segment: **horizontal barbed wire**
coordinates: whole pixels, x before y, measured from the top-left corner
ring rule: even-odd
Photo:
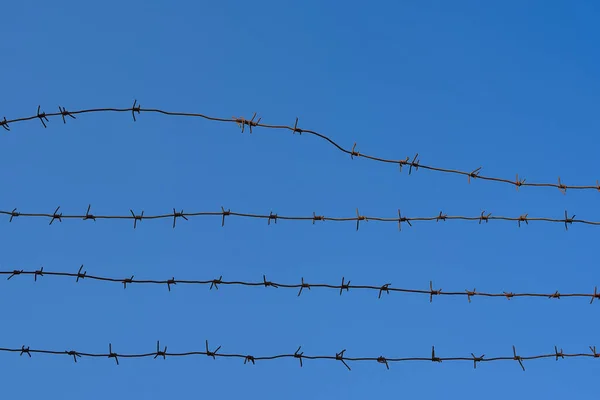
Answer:
[[[159,109],[143,108],[135,100],[131,108],[98,108],[69,111],[59,105],[59,112],[51,113],[46,113],[38,106],[36,114],[31,116],[7,120],[5,116],[0,122],[0,126],[9,132],[11,124],[38,119],[46,129],[50,117],[61,117],[66,124],[66,117],[76,119],[75,115],[92,113],[121,112],[131,113],[135,122],[136,120],[135,114],[148,113],[157,113],[170,116],[203,118],[212,121],[231,123],[235,123],[241,128],[242,134],[247,126],[250,133],[257,127],[282,130],[287,130],[300,134],[304,133],[316,136],[328,142],[340,151],[351,156],[351,158],[360,157],[379,162],[399,165],[400,172],[404,166],[409,167],[409,176],[413,170],[424,169],[449,174],[467,176],[469,184],[472,178],[514,185],[518,191],[521,186],[558,188],[562,193],[566,194],[567,189],[592,190],[600,191],[600,184],[597,179],[596,185],[565,185],[558,176],[558,183],[545,183],[527,182],[524,178],[520,179],[518,173],[515,180],[481,175],[481,166],[469,172],[460,170],[437,167],[421,164],[418,153],[413,157],[407,157],[403,159],[388,159],[357,152],[355,142],[352,149],[345,148],[327,136],[318,132],[298,127],[298,118],[296,118],[294,126],[282,125],[272,125],[260,123],[261,118],[255,121],[256,113],[250,120],[243,117],[222,118],[213,117],[198,113],[168,111]]]
[[[576,223],[596,226],[600,226],[600,221],[595,221],[580,219],[575,219],[575,215],[569,217],[567,211],[564,212],[564,218],[534,217],[529,217],[529,214],[523,214],[517,217],[495,216],[484,211],[478,216],[455,216],[444,214],[441,210],[438,215],[432,216],[410,217],[403,216],[398,208],[398,217],[382,217],[361,215],[356,208],[356,217],[328,217],[314,213],[310,216],[288,216],[271,213],[267,214],[258,214],[235,212],[221,207],[221,211],[211,211],[191,212],[177,211],[174,207],[172,213],[149,215],[144,215],[144,210],[138,215],[130,208],[130,215],[103,215],[90,213],[91,205],[89,205],[85,214],[67,214],[59,213],[60,205],[51,213],[31,213],[19,212],[17,207],[10,211],[6,210],[0,210],[0,215],[8,215],[10,223],[16,218],[48,218],[50,226],[56,221],[62,222],[63,219],[96,220],[102,219],[111,220],[133,220],[133,229],[137,227],[138,221],[161,219],[173,219],[172,227],[175,228],[177,219],[181,218],[187,221],[189,217],[202,217],[217,216],[221,217],[221,226],[225,226],[225,217],[232,216],[267,220],[268,224],[275,223],[279,220],[298,221],[314,221],[355,222],[357,231],[361,221],[393,222],[398,224],[398,229],[401,230],[401,225],[404,221],[411,227],[413,222],[425,222],[455,220],[485,222],[492,220],[497,220],[517,222],[520,228],[522,222],[526,224],[533,221],[556,223],[564,224],[566,231],[569,225]]]
[[[39,270],[10,270],[0,271],[0,275],[8,275],[7,281],[19,275],[34,275],[34,281],[43,276],[66,277],[76,278],[75,283],[85,279],[123,284],[124,289],[133,284],[150,284],[167,286],[168,291],[172,291],[170,286],[179,284],[188,285],[210,285],[209,290],[214,288],[218,291],[220,285],[293,289],[298,289],[297,297],[301,295],[305,289],[319,288],[338,291],[341,296],[343,291],[356,290],[366,290],[378,292],[378,299],[385,293],[389,295],[392,292],[428,295],[431,303],[434,296],[466,296],[469,303],[474,296],[510,299],[516,297],[528,297],[558,299],[565,297],[578,297],[591,298],[590,305],[596,299],[600,299],[600,294],[596,285],[593,293],[560,293],[558,290],[552,293],[520,293],[508,292],[496,293],[482,292],[475,289],[471,290],[445,292],[440,289],[434,289],[432,281],[429,282],[429,289],[416,289],[393,287],[391,282],[381,285],[350,285],[351,280],[346,281],[342,276],[341,284],[309,283],[302,278],[300,283],[282,283],[268,280],[264,274],[262,281],[226,281],[221,275],[218,279],[202,280],[189,280],[172,278],[159,280],[153,279],[134,279],[134,275],[124,278],[114,278],[87,274],[87,271],[81,272],[85,266],[81,265],[76,273],[68,272],[44,271],[43,267]]]
[[[144,353],[115,353],[110,342],[108,348],[108,353],[95,353],[70,350],[61,351],[55,350],[32,349],[23,345],[21,348],[0,348],[0,352],[8,352],[17,353],[21,356],[25,354],[31,358],[33,353],[72,357],[75,362],[82,357],[115,359],[115,364],[119,365],[119,358],[157,358],[195,356],[207,356],[216,360],[217,357],[242,359],[245,364],[254,364],[258,361],[269,361],[287,358],[297,359],[301,368],[304,360],[317,360],[340,361],[348,370],[352,370],[347,363],[362,362],[376,362],[385,365],[389,370],[389,364],[403,362],[426,361],[441,363],[451,361],[473,362],[475,370],[478,362],[517,361],[524,372],[526,370],[522,361],[553,358],[557,359],[587,357],[600,358],[595,346],[589,346],[592,353],[564,353],[562,349],[558,350],[556,346],[554,353],[543,354],[528,356],[519,356],[514,345],[512,346],[513,356],[501,356],[485,358],[485,353],[478,357],[473,352],[470,357],[440,357],[436,355],[435,349],[433,345],[430,357],[413,357],[389,358],[382,355],[375,357],[348,357],[344,355],[346,349],[332,355],[306,355],[301,351],[301,346],[293,353],[262,356],[255,356],[247,354],[225,353],[219,353],[221,345],[211,351],[207,340],[205,344],[205,351],[167,352],[167,346],[162,350],[158,340],[155,351]]]

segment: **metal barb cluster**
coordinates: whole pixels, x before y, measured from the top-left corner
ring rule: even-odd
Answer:
[[[442,212],[436,215],[409,217],[403,216],[398,209],[398,217],[365,216],[356,209],[356,216],[336,217],[329,217],[317,214],[301,216],[295,216],[281,215],[277,213],[261,214],[242,212],[234,212],[221,206],[221,211],[199,211],[191,212],[177,211],[174,207],[172,212],[163,214],[145,215],[143,210],[138,215],[130,208],[130,215],[103,215],[90,213],[91,205],[88,205],[85,214],[67,214],[59,213],[60,206],[50,213],[35,212],[31,213],[19,212],[16,207],[11,210],[0,210],[0,215],[9,215],[9,223],[18,218],[39,218],[48,219],[51,226],[55,221],[63,222],[63,220],[129,220],[133,222],[133,228],[136,229],[139,221],[148,220],[173,219],[172,228],[176,227],[178,217],[189,222],[189,218],[202,217],[221,217],[221,227],[225,226],[225,217],[233,216],[243,218],[261,219],[267,221],[267,225],[271,225],[272,220],[276,225],[278,220],[295,221],[320,221],[343,222],[356,222],[356,231],[359,230],[361,221],[367,222],[372,221],[380,222],[397,223],[400,232],[404,221],[411,227],[413,222],[466,221],[472,221],[481,224],[482,220],[487,223],[492,220],[513,222],[517,222],[518,227],[522,226],[522,222],[527,225],[531,222],[560,223],[564,225],[567,232],[570,225],[577,224],[600,226],[600,221],[596,221],[581,219],[575,219],[575,215],[568,217],[568,212],[564,210],[564,218],[538,217],[529,217],[528,212],[517,217],[499,216],[493,216],[491,212],[486,215],[484,210],[480,215],[474,216],[449,215]]]
[[[418,153],[410,160],[410,156],[403,159],[390,159],[358,152],[355,143],[351,149],[345,148],[326,135],[313,130],[298,128],[298,117],[293,126],[283,125],[273,125],[261,123],[261,117],[255,121],[257,114],[253,114],[252,118],[238,117],[226,118],[214,117],[198,113],[170,111],[160,109],[144,108],[134,99],[133,106],[126,108],[105,108],[83,109],[68,112],[64,107],[59,106],[59,111],[55,113],[44,113],[39,105],[35,115],[7,120],[5,116],[0,124],[6,131],[10,131],[9,124],[19,123],[35,119],[39,119],[45,129],[51,117],[61,117],[65,124],[67,116],[74,119],[80,114],[103,113],[115,112],[120,113],[130,113],[136,122],[136,114],[147,113],[153,113],[177,117],[194,117],[222,123],[236,123],[243,133],[247,125],[251,134],[256,127],[277,130],[287,130],[293,133],[310,134],[327,142],[339,151],[350,155],[351,159],[360,157],[381,163],[398,164],[401,172],[403,166],[409,166],[409,175],[420,168],[441,173],[466,176],[468,183],[476,179],[512,185],[518,190],[521,187],[541,187],[556,188],[565,195],[568,189],[579,190],[595,190],[600,192],[600,183],[596,182],[596,185],[567,185],[562,182],[560,176],[557,183],[526,182],[524,178],[520,179],[518,173],[515,180],[481,175],[482,166],[472,170],[461,170],[438,167],[421,164]]]
[[[67,277],[76,278],[76,282],[84,279],[105,282],[123,284],[124,290],[130,285],[164,285],[170,292],[172,285],[208,285],[210,290],[219,289],[219,285],[232,286],[242,286],[260,288],[280,288],[298,290],[297,297],[301,295],[304,289],[316,288],[339,291],[340,296],[344,291],[349,292],[350,289],[376,292],[379,300],[384,292],[388,294],[395,293],[428,295],[431,304],[433,296],[453,296],[466,297],[470,304],[473,297],[505,298],[509,300],[515,297],[523,297],[553,299],[557,299],[573,297],[591,298],[590,305],[596,299],[600,299],[597,286],[594,289],[593,293],[561,293],[557,290],[549,293],[523,293],[503,292],[499,293],[482,292],[475,289],[462,291],[442,291],[442,289],[433,289],[433,282],[429,281],[429,289],[421,289],[394,287],[389,282],[382,285],[353,285],[343,277],[340,284],[316,283],[307,283],[302,276],[300,283],[283,283],[267,280],[266,274],[261,281],[253,281],[224,280],[222,275],[217,279],[200,280],[170,279],[134,279],[134,274],[126,278],[117,278],[93,275],[88,275],[81,264],[77,272],[66,272],[37,270],[8,270],[0,271],[0,275],[8,275],[7,281],[18,275],[34,275],[34,282],[39,277]]]

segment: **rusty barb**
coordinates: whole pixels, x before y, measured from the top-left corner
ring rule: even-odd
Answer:
[[[253,121],[257,115],[255,112],[253,116],[250,120],[248,120],[243,117],[232,117],[232,118],[241,129],[242,134],[244,131],[244,127],[247,126],[249,127],[250,134],[252,134],[252,128],[258,126],[261,120],[259,117],[257,121]],[[296,129],[293,131],[297,131],[297,127]],[[296,122],[297,124],[297,119]]]
[[[198,211],[190,212],[178,211],[174,208],[169,213],[150,215],[145,215],[143,210],[138,215],[131,208],[129,215],[90,214],[91,205],[88,205],[85,214],[69,214],[59,213],[60,206],[50,213],[36,212],[29,213],[18,211],[16,207],[11,210],[0,210],[0,215],[5,215],[9,217],[9,222],[22,218],[30,218],[47,219],[51,226],[55,221],[72,220],[90,221],[107,220],[128,220],[133,222],[133,229],[137,228],[138,222],[145,220],[153,220],[168,219],[172,220],[172,228],[176,228],[176,222],[180,218],[186,221],[190,218],[203,217],[220,217],[222,227],[224,227],[226,217],[234,217],[266,220],[268,225],[275,224],[279,221],[309,221],[313,224],[317,221],[326,221],[343,223],[355,222],[357,232],[361,222],[374,221],[378,222],[397,223],[400,232],[404,221],[410,227],[416,222],[463,221],[477,222],[480,226],[482,222],[499,221],[517,222],[517,226],[521,227],[524,222],[526,226],[531,222],[558,223],[564,224],[566,231],[572,224],[579,224],[595,226],[600,226],[600,221],[596,221],[581,219],[575,219],[575,215],[569,217],[568,212],[564,210],[564,217],[559,218],[543,217],[530,217],[528,213],[522,214],[517,217],[498,216],[482,211],[480,215],[467,216],[446,214],[441,211],[437,214],[426,216],[407,217],[402,215],[398,208],[397,217],[369,216],[360,213],[357,207],[355,216],[344,216],[332,217],[319,215],[314,212],[310,215],[298,216],[282,215],[271,211],[267,214],[261,214],[242,212],[235,212],[221,207],[221,211]]]
[[[559,352],[556,345],[551,353],[526,356],[518,356],[514,345],[512,355],[491,357],[484,358],[483,353],[479,358],[472,352],[469,356],[447,357],[436,356],[435,347],[432,346],[431,355],[423,357],[393,357],[375,356],[345,357],[346,348],[331,355],[306,355],[299,346],[295,352],[260,356],[248,355],[248,353],[220,353],[221,345],[211,351],[207,339],[203,351],[192,350],[183,352],[168,352],[166,345],[162,350],[159,341],[156,342],[156,349],[148,352],[138,353],[118,353],[113,350],[111,342],[109,344],[107,353],[98,353],[69,350],[64,351],[41,349],[34,349],[24,345],[14,348],[0,348],[0,352],[8,352],[17,353],[21,356],[26,355],[30,358],[35,354],[41,354],[72,357],[75,363],[81,358],[103,358],[114,359],[116,364],[119,365],[119,359],[148,358],[158,359],[156,358],[203,356],[214,359],[221,358],[240,359],[244,364],[251,363],[255,365],[257,361],[274,361],[278,359],[293,359],[298,360],[299,366],[303,367],[305,360],[320,360],[341,362],[347,370],[352,371],[348,363],[365,362],[384,364],[389,371],[391,363],[431,361],[435,363],[448,362],[472,362],[475,370],[478,363],[506,361],[517,361],[522,370],[525,371],[523,361],[528,360],[578,358],[589,358],[596,359],[600,358],[595,346],[588,346],[592,353],[564,353],[561,347]]]
[[[390,159],[358,152],[355,143],[351,149],[342,146],[329,137],[316,131],[298,127],[298,117],[293,125],[273,125],[261,123],[261,118],[255,119],[258,115],[254,113],[251,119],[240,117],[225,118],[208,116],[200,113],[182,112],[148,108],[143,108],[135,99],[133,105],[126,108],[105,108],[83,109],[68,112],[65,107],[59,106],[59,111],[54,113],[45,113],[39,105],[36,113],[27,117],[11,119],[4,118],[0,122],[0,126],[10,132],[10,124],[18,123],[38,119],[46,129],[49,118],[60,117],[66,124],[66,116],[75,119],[76,115],[96,113],[131,113],[134,123],[136,119],[136,114],[147,113],[153,113],[175,117],[194,117],[222,123],[235,123],[244,132],[246,125],[253,133],[253,128],[259,127],[267,129],[291,131],[294,135],[297,131],[300,135],[303,133],[311,135],[323,140],[339,151],[349,155],[353,158],[362,158],[381,163],[398,164],[401,172],[403,166],[409,166],[409,175],[420,168],[446,174],[467,176],[467,184],[474,180],[481,180],[511,185],[515,186],[517,190],[521,187],[538,187],[557,188],[561,193],[566,194],[567,189],[578,190],[592,190],[600,192],[600,185],[597,180],[596,185],[565,185],[559,176],[557,183],[526,182],[524,178],[520,179],[518,173],[515,180],[490,176],[481,175],[482,166],[472,170],[461,170],[421,164],[418,152],[411,160],[409,156],[404,159]]]
[[[453,296],[466,297],[470,304],[473,297],[501,298],[511,299],[517,297],[524,297],[544,299],[557,299],[575,297],[590,298],[590,305],[596,299],[600,299],[597,286],[593,288],[593,293],[562,293],[557,290],[546,293],[534,292],[530,293],[496,292],[496,293],[473,290],[455,291],[442,291],[442,289],[434,289],[432,281],[429,282],[429,289],[392,287],[390,282],[382,285],[353,285],[343,277],[340,284],[320,283],[309,283],[302,277],[300,283],[288,283],[269,281],[264,274],[261,281],[253,281],[223,280],[222,274],[218,279],[196,280],[177,279],[173,277],[169,279],[135,279],[133,275],[124,278],[120,278],[92,275],[88,275],[81,264],[77,272],[70,272],[48,271],[41,268],[37,270],[0,270],[0,275],[7,275],[7,280],[11,280],[17,276],[28,275],[33,276],[36,283],[38,277],[61,277],[76,278],[76,283],[80,280],[95,281],[110,283],[122,284],[124,289],[131,285],[159,285],[166,286],[168,291],[172,290],[171,286],[178,285],[202,285],[209,286],[209,290],[215,289],[219,291],[219,286],[242,286],[258,288],[280,288],[292,290],[298,290],[297,297],[301,295],[305,289],[312,290],[313,288],[338,291],[340,295],[345,291],[349,293],[349,289],[375,292],[380,300],[383,293],[390,294],[394,293],[423,295],[428,296],[431,304],[433,296]]]

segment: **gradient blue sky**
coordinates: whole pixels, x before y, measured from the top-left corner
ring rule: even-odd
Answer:
[[[39,103],[48,113],[58,108],[129,107],[135,98],[144,107],[197,112],[226,118],[258,112],[265,123],[294,124],[323,132],[345,146],[392,159],[420,154],[422,163],[471,170],[482,165],[484,174],[512,178],[517,174],[530,180],[593,185],[600,176],[598,146],[600,91],[598,46],[600,6],[594,1],[326,2],[322,1],[184,2],[18,2],[4,3],[0,28],[1,114],[9,119],[34,114]],[[90,202],[95,213],[127,214],[130,208],[150,214],[182,208],[187,211],[228,209],[259,213],[353,215],[357,206],[364,215],[394,216],[399,207],[407,216],[447,214],[478,215],[483,209],[496,215],[562,217],[565,209],[584,219],[600,220],[599,193],[511,187],[420,170],[410,176],[394,167],[347,156],[315,137],[261,129],[242,134],[233,124],[142,114],[135,124],[128,114],[94,114],[66,123],[53,118],[46,130],[36,121],[13,125],[10,132],[0,132],[0,209],[26,211],[81,213]],[[202,350],[206,339],[223,351],[256,354],[293,353],[300,344],[306,354],[332,354],[346,347],[346,356],[427,356],[434,344],[439,356],[510,355],[514,344],[522,355],[552,352],[556,344],[567,352],[589,352],[588,345],[600,345],[597,304],[584,299],[491,299],[439,298],[394,294],[377,299],[377,293],[312,290],[298,298],[293,291],[224,287],[219,292],[202,287],[123,286],[65,279],[18,277],[0,284],[1,322],[0,346],[104,352],[111,341],[116,352],[151,352],[159,339],[171,351]],[[591,292],[600,281],[597,265],[597,227],[534,223],[521,228],[506,222],[417,224],[399,233],[395,224],[363,223],[357,233],[353,224],[277,222],[230,218],[223,229],[217,217],[182,221],[172,230],[170,221],[142,221],[134,231],[128,221],[49,223],[38,219],[0,220],[0,269],[44,269],[76,272],[82,263],[90,274],[138,278],[223,279],[293,281],[338,283],[343,275],[354,283],[427,288],[429,280],[446,291],[476,288],[482,291]],[[528,361],[524,373],[515,362],[487,363],[474,370],[471,363],[410,363],[390,365],[356,363],[351,372],[334,362],[284,360],[245,365],[239,360],[196,358],[126,360],[82,359],[76,365],[69,357],[0,355],[3,398],[188,398],[202,396],[266,398],[368,398],[377,394],[455,398],[471,395],[560,398],[595,394],[600,364],[593,359]]]

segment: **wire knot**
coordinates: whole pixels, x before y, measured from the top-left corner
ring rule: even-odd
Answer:
[[[522,362],[522,357],[517,355],[515,346],[513,345],[513,353],[514,355],[513,359],[517,361],[519,361],[518,362],[523,370],[524,372],[525,370],[524,366]]]
[[[172,279],[167,280],[168,291],[171,291],[171,285],[176,285],[177,282],[176,281],[174,277],[170,278]]]
[[[23,270],[13,270],[12,274],[6,279],[9,280],[13,277],[17,275],[19,275],[25,271]]]
[[[436,222],[439,222],[439,220],[446,221],[447,215],[448,214],[443,214],[441,210],[439,214],[436,218]]]
[[[143,220],[144,213],[143,209],[140,215],[136,215],[133,211],[133,210],[130,209],[130,214],[131,212],[134,223],[134,229],[136,229],[138,220],[141,221]]]
[[[87,210],[86,209],[86,214],[83,219],[84,220],[85,220],[92,219],[90,220],[96,221],[96,217],[92,214],[90,214],[91,204],[89,204]]]
[[[564,355],[562,347],[559,352],[556,345],[555,348],[555,352],[556,360],[557,362],[560,356],[563,360],[564,359]]]
[[[503,292],[503,293],[508,300],[510,300],[513,296],[514,298],[514,293],[510,292]]]
[[[295,126],[294,124],[293,133],[294,135],[297,132],[301,135],[303,131],[303,130],[297,127],[298,123],[298,117],[296,117]]]
[[[432,301],[432,299],[434,295],[440,295],[442,293],[442,289],[434,290],[432,286],[432,281],[430,281],[430,292],[429,290],[430,296],[430,304]]]
[[[206,355],[213,358],[214,359],[216,359],[217,353],[220,350],[221,346],[218,346],[215,350],[211,352],[209,349],[208,340],[205,341],[206,347]]]
[[[76,364],[77,360],[77,357],[81,357],[81,355],[77,352],[72,350],[70,351],[65,351],[66,354],[72,356],[73,356],[74,361]]]
[[[528,226],[528,218],[527,220],[528,214],[524,214],[524,215],[519,216],[518,221],[518,226],[521,227],[521,222],[525,222]]]
[[[387,283],[383,285],[382,285],[380,289],[379,288],[379,293],[378,298],[381,298],[382,292],[386,291],[385,292],[389,295],[389,287],[391,284],[392,283]]]
[[[230,215],[230,210],[229,208],[226,212],[223,206],[221,206],[222,212],[222,228],[224,225],[225,221],[225,217]]]
[[[271,210],[269,217],[268,218],[268,224],[269,226],[272,219],[276,225],[277,222],[277,218],[278,218],[277,214],[273,214]]]
[[[127,283],[133,283],[134,274],[133,276],[132,274],[131,278],[126,278],[122,281],[124,288],[125,289],[126,289]]]
[[[400,232],[401,230],[401,224],[402,222],[406,222],[411,228],[412,226],[412,225],[409,218],[405,217],[402,217],[400,209],[398,209],[398,228]]]
[[[357,143],[355,142],[352,149],[350,153],[352,159],[355,157],[353,156],[359,157],[362,155],[359,152],[355,151]]]
[[[114,358],[117,365],[119,365],[118,356],[118,354],[113,352],[112,349],[112,345],[113,344],[109,343],[109,351],[108,358]]]
[[[21,357],[23,354],[27,354],[31,359],[30,347],[25,347],[23,344],[20,354]]]
[[[294,358],[298,358],[300,363],[300,367],[304,366],[303,365],[302,359],[303,355],[303,352],[300,352],[301,347],[300,345],[294,354]]]
[[[470,185],[471,178],[475,179],[479,177],[480,169],[481,171],[482,167],[479,167],[468,174],[468,182]]]
[[[233,119],[241,129],[242,134],[244,131],[246,124],[249,128],[250,133],[252,134],[252,128],[258,126],[261,120],[261,118],[260,118],[256,121],[254,121],[255,116],[256,118],[257,113],[254,113],[253,117],[249,120],[248,120],[243,117],[235,118],[237,117],[232,117]]]
[[[220,279],[213,279],[210,286],[209,290],[212,290],[213,286],[217,291],[218,289],[218,284],[221,284],[222,282],[222,275],[218,278]]]
[[[313,226],[316,220],[317,221],[324,221],[325,219],[325,217],[323,216],[317,216],[314,211],[313,214]]]
[[[598,293],[597,289],[597,285],[594,289],[594,294],[590,297],[592,297],[590,303],[591,304],[593,303],[594,299],[598,298],[599,300],[600,298],[600,293]]]
[[[44,276],[43,273],[43,267],[41,267],[40,270],[34,271],[34,279],[35,283],[37,281],[37,277],[38,275],[40,276]]]
[[[160,356],[164,357],[162,358],[165,359],[166,359],[167,351],[167,346],[164,347],[164,351],[160,351],[160,345],[158,340],[157,343],[157,350],[155,354],[154,359],[155,359]]]
[[[306,289],[310,290],[310,285],[304,282],[303,276],[301,279],[301,286],[297,296],[299,297],[301,294],[304,288],[308,288]]]
[[[76,283],[78,282],[81,277],[82,281],[86,276],[87,271],[84,271],[82,274],[81,272],[84,265],[82,264],[79,269],[77,275],[76,279]]]
[[[20,216],[20,213],[15,211],[18,209],[16,208],[15,208],[11,211],[10,216],[9,222],[12,222],[13,218],[16,217]]]
[[[558,186],[557,186],[559,190],[560,191],[564,194],[566,194],[567,188],[567,186],[563,184],[562,183],[560,177],[558,177]]]
[[[76,117],[71,114],[71,113],[67,111],[65,107],[58,106],[61,117],[62,115],[63,123],[66,124],[66,120],[65,117],[67,116],[73,119],[76,119]]]
[[[343,350],[335,355],[335,359],[341,361],[348,370],[350,371],[351,369],[347,364],[343,358],[344,357],[344,353],[346,350],[347,349],[343,349]]]
[[[6,118],[5,116],[4,118],[1,122],[0,120],[0,126],[2,126],[6,131],[10,131],[10,130],[7,119]]]
[[[263,283],[265,287],[271,287],[278,288],[278,285],[270,281],[267,281],[265,275],[263,275]]]
[[[175,228],[177,218],[182,218],[187,221],[188,219],[184,214],[182,208],[181,212],[176,212],[175,208],[173,208],[173,226],[171,227]]]
[[[36,117],[39,118],[44,128],[48,128],[47,127],[45,122],[49,122],[45,112],[41,112],[40,114],[40,110],[41,106],[39,104],[38,106],[37,113]]]
[[[417,159],[419,154],[417,152],[409,166],[409,176],[412,172],[412,168],[414,167],[416,171],[418,170],[419,166],[420,159]]]
[[[553,294],[549,296],[549,298],[553,298],[560,299],[560,294],[558,290]]]
[[[568,214],[566,209],[565,212],[565,217],[564,221],[565,225],[565,228],[568,232],[568,224],[572,224],[574,221],[575,215],[574,215],[570,218],[568,218]]]
[[[471,354],[474,360],[474,368],[475,370],[477,366],[477,362],[481,362],[483,359],[485,355],[484,354],[479,357],[476,357],[472,352]]]
[[[442,362],[442,359],[438,357],[436,357],[435,353],[435,349],[433,345],[432,348],[432,352],[431,361],[434,362]]]
[[[255,357],[250,355],[247,355],[244,360],[244,364],[248,363],[246,362],[251,362],[254,366],[255,364]]]
[[[358,232],[359,228],[360,221],[363,221],[368,222],[368,218],[365,216],[361,216],[359,213],[359,211],[357,207],[356,212],[357,215],[356,222],[357,220],[356,229]]]
[[[596,358],[600,357],[600,354],[596,352],[596,346],[589,346],[589,347],[593,354],[594,358]]]
[[[342,281],[340,288],[340,295],[341,295],[343,290],[349,291],[350,285],[350,279],[346,284],[344,283],[345,279],[343,276]]]
[[[473,291],[465,290],[467,294],[468,302],[471,303],[471,296],[473,296],[477,295],[476,290],[476,288],[474,288]]]
[[[132,116],[135,123],[136,121],[135,113],[137,112],[139,115],[141,111],[141,105],[136,103],[138,102],[137,101],[135,98],[131,111],[132,109]],[[137,104],[137,108],[136,105]]]
[[[526,179],[519,180],[519,177],[517,173],[516,175],[516,179],[515,183],[517,191],[518,191],[519,187],[525,184]]]
[[[49,225],[53,225],[51,224],[56,220],[57,220],[62,223],[62,213],[59,214],[58,211],[60,208],[60,206],[58,206],[52,215]]]
[[[10,128],[7,120],[5,116],[1,122],[0,120],[0,126],[2,126],[6,131],[10,131]]]
[[[400,172],[402,172],[402,167],[405,165],[409,164],[409,157],[407,156],[405,160],[400,160],[398,161],[399,165]]]
[[[389,371],[389,365],[387,360],[384,356],[380,356],[377,358],[377,362],[380,363],[385,364],[386,367]]]
[[[479,219],[479,223],[480,225],[482,221],[486,221],[484,222],[488,223],[489,218],[491,215],[491,213],[486,214],[488,215],[484,215],[485,213],[485,211],[482,211]]]

